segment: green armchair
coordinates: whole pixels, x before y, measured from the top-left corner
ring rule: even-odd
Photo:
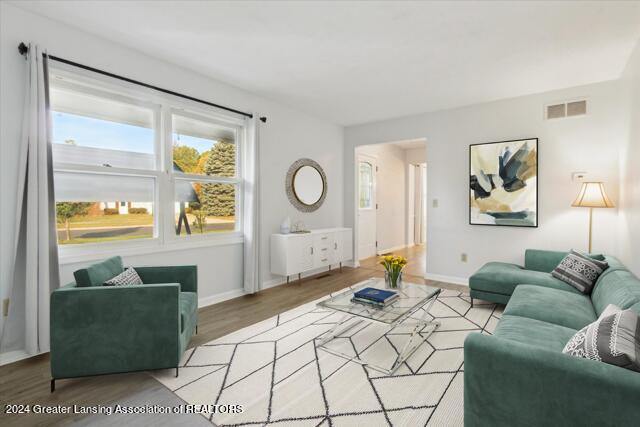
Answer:
[[[104,282],[123,271],[121,257],[114,257],[75,272],[75,281],[54,291],[50,300],[50,326],[51,392],[55,390],[55,379],[70,378],[155,369],[175,368],[177,377],[179,362],[193,334],[197,332],[197,266],[134,267],[144,284],[129,286],[103,286]]]

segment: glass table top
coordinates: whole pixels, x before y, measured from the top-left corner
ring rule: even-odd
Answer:
[[[350,289],[346,291],[318,303],[318,307],[330,309],[388,324],[393,324],[403,320],[419,309],[441,292],[441,289],[419,284],[404,282],[398,289],[390,289],[386,288],[384,278],[371,278],[355,285]],[[361,303],[352,302],[353,294],[358,291],[367,287],[381,289],[398,292],[399,296],[396,300],[387,306],[379,308]]]

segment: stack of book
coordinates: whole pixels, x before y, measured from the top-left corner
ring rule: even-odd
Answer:
[[[354,295],[351,301],[355,303],[359,303],[381,308],[386,307],[398,298],[398,294],[394,291],[390,291],[373,288],[368,287],[354,293]]]

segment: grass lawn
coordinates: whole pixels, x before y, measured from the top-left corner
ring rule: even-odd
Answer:
[[[115,241],[131,240],[145,238],[150,238],[154,236],[150,235],[136,235],[134,236],[119,236],[109,237],[87,238],[73,238],[70,240],[62,240],[58,242],[61,245],[71,244],[92,243]]]
[[[153,215],[149,214],[126,214],[124,215],[103,215],[89,216],[75,217],[70,220],[70,229],[78,228],[95,227],[120,226],[153,225]],[[64,230],[64,225],[59,224],[58,229]]]

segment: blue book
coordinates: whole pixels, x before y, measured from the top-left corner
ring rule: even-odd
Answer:
[[[368,287],[354,293],[354,297],[359,299],[363,299],[379,303],[384,303],[390,299],[394,298],[396,296],[396,292],[384,290]]]

